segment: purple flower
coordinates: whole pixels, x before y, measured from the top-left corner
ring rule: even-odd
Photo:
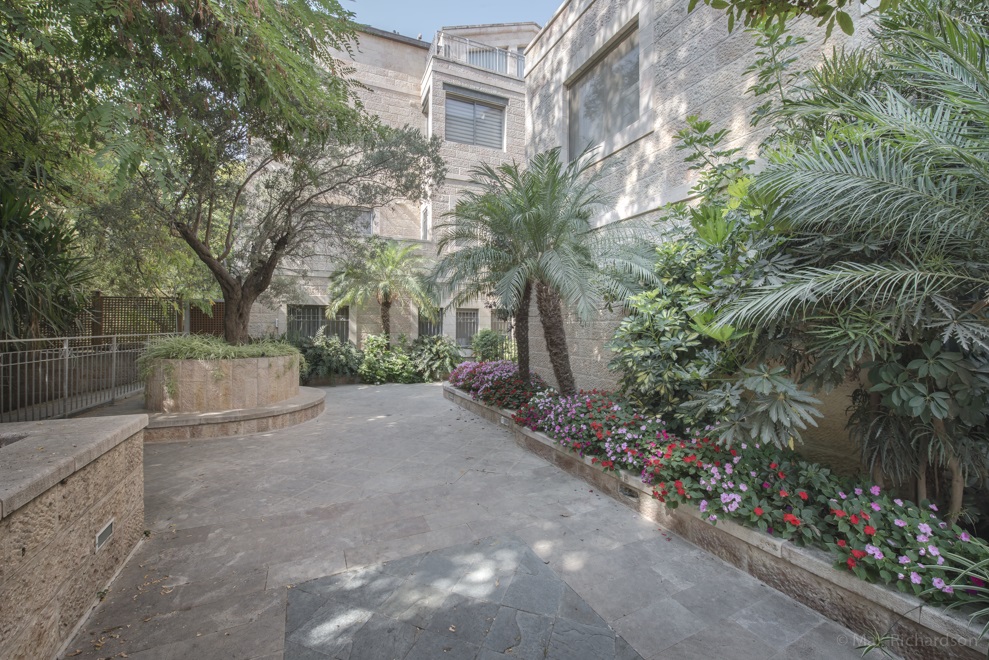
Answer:
[[[932,503],[930,505],[929,503],[929,508],[934,511],[938,511],[938,509],[936,505]]]
[[[921,543],[926,543],[929,539],[928,535],[921,534],[916,536],[916,540]]]
[[[903,506],[903,500],[899,499],[894,499],[894,503],[898,506]]]
[[[928,535],[932,533],[932,529],[928,524],[924,523],[920,523],[918,526],[918,530],[923,534]]]
[[[746,492],[748,489],[747,485],[743,483],[741,483],[740,485],[739,483],[739,488],[742,492]]]
[[[856,487],[854,490],[854,492],[856,496],[860,496],[863,494],[863,490],[860,488]]]
[[[901,519],[894,519],[894,524],[899,527],[902,528],[907,526],[907,523]]]
[[[839,497],[843,500],[847,498],[846,494],[843,492],[839,491],[838,494]]]
[[[937,588],[938,589],[942,589],[946,586],[944,580],[940,578],[934,578],[932,581],[933,586]]]
[[[899,557],[898,560],[901,565],[906,565],[910,563],[912,561],[909,557],[904,555]]]
[[[713,522],[717,520],[717,515],[712,514],[708,518],[709,522]]]
[[[885,557],[881,550],[877,547],[870,544],[867,544],[865,547],[866,552],[878,560],[881,560]]]
[[[904,575],[903,573],[898,573],[898,580],[903,580],[905,576]]]
[[[879,496],[881,491],[880,487],[877,485],[875,485],[870,488],[870,493],[874,496]]]
[[[964,542],[969,542],[971,539],[970,535],[966,532],[964,531],[960,534],[959,538]]]
[[[933,545],[929,545],[927,549],[928,549],[928,551],[932,556],[936,556],[940,555],[939,549]]]
[[[922,579],[920,575],[919,574],[915,572],[911,572],[910,577],[912,583],[915,584],[920,584],[922,583]]]
[[[870,505],[873,510],[874,511],[878,512],[881,510],[881,506],[877,503],[873,501]]]

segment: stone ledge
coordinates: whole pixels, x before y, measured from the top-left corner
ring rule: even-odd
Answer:
[[[5,518],[61,481],[142,430],[148,425],[148,415],[139,414],[124,416],[12,423],[2,425],[4,433],[26,436],[0,450],[0,519]]]
[[[865,636],[873,634],[868,624],[881,622],[895,628],[892,632],[910,643],[893,647],[907,658],[986,658],[989,651],[989,638],[975,643],[981,629],[956,612],[927,605],[920,600],[886,586],[870,583],[836,569],[829,554],[819,549],[802,547],[729,521],[721,521],[715,526],[704,521],[696,507],[682,505],[670,510],[651,496],[652,489],[628,471],[609,472],[591,463],[591,459],[567,451],[546,435],[514,424],[511,411],[494,408],[473,400],[464,392],[444,383],[444,397],[456,404],[512,431],[516,443],[569,472],[584,479],[641,514],[669,528],[692,542],[830,618]],[[782,571],[799,577],[791,587],[774,578]],[[876,615],[866,620],[857,605],[875,610]],[[776,565],[775,572],[766,566]]]
[[[299,394],[289,399],[257,408],[216,412],[186,413],[152,413],[145,434],[145,442],[162,442],[224,437],[265,432],[302,423],[319,415],[325,407],[325,392],[316,388],[300,387]]]

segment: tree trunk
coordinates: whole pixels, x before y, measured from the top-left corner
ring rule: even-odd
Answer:
[[[230,345],[240,345],[248,343],[250,339],[249,326],[251,309],[257,296],[244,291],[243,287],[239,286],[229,291],[224,288],[224,338]]]
[[[965,480],[960,459],[953,451],[947,463],[948,469],[951,475],[950,496],[948,515],[948,519],[952,524],[956,523],[962,509],[965,484]]]
[[[386,339],[386,344],[389,349],[390,347],[390,314],[391,302],[390,298],[386,298],[379,303],[382,329],[383,334]]]
[[[529,311],[532,287],[531,283],[526,283],[520,303],[515,315],[515,323],[514,328],[519,374],[523,381],[528,383],[530,378],[529,333]]]
[[[561,305],[558,294],[549,287],[541,283],[537,283],[537,305],[544,333],[547,349],[559,391],[563,396],[571,396],[577,393],[576,387],[570,363]]]

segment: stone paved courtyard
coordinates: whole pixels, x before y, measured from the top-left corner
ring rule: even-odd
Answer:
[[[326,412],[298,427],[244,437],[145,446],[145,495],[147,526],[151,533],[69,646],[67,657],[194,658],[544,658],[672,658],[858,658],[852,633],[648,521],[513,443],[508,433],[444,400],[439,385],[390,385],[327,388]]]

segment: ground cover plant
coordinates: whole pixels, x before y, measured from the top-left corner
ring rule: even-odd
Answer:
[[[520,374],[518,365],[508,360],[498,360],[485,362],[466,361],[450,373],[449,381],[452,385],[469,393],[472,397],[495,407],[512,410],[516,410],[527,402],[538,392],[545,390],[547,386],[544,380],[536,374],[530,374],[530,378],[527,382]]]

